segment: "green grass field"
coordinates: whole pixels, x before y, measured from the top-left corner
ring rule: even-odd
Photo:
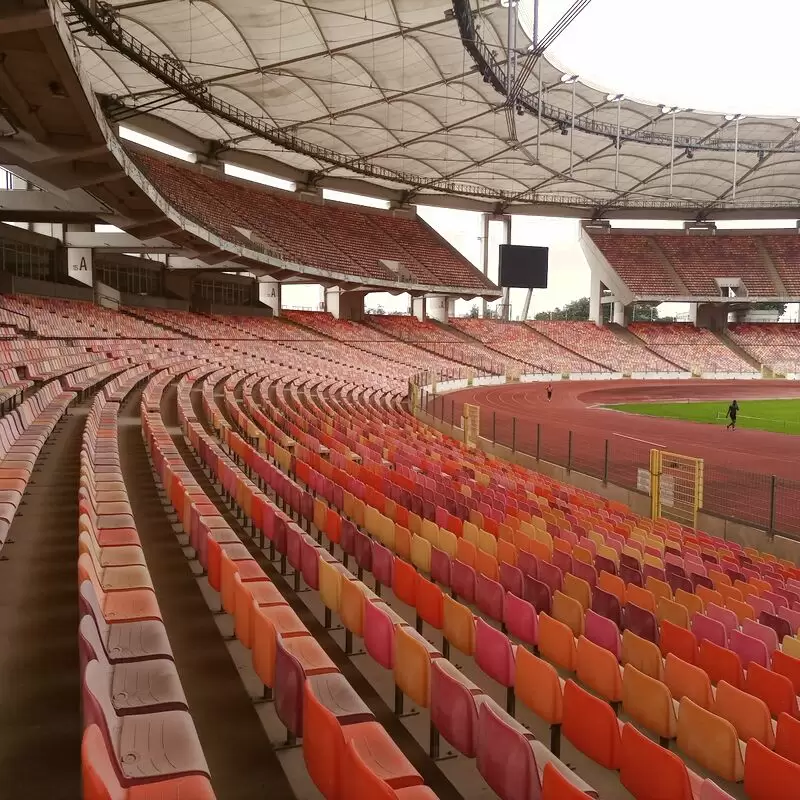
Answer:
[[[800,431],[800,399],[778,399],[774,400],[751,400],[739,401],[739,414],[737,418],[737,428],[747,428],[799,435]],[[607,406],[618,411],[708,424],[727,425],[729,420],[724,418],[730,401],[708,402],[695,402],[685,401],[665,403],[638,403]]]

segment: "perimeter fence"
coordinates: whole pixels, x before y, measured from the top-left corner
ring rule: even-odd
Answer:
[[[629,489],[647,490],[651,449],[669,449],[669,442],[650,441],[552,421],[538,422],[529,415],[522,419],[503,411],[488,412],[483,408],[480,419],[480,435],[491,442],[541,460]],[[720,464],[706,463],[702,511],[794,538],[800,538],[800,481],[727,467]],[[435,394],[421,387],[420,408],[436,419],[461,428],[463,402],[445,394]]]

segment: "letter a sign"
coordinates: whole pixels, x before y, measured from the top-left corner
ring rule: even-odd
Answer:
[[[72,279],[81,283],[87,286],[93,286],[93,254],[91,248],[68,248],[68,276]]]

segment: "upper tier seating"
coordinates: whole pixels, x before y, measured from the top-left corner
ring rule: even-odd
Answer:
[[[637,296],[658,295],[680,295],[680,288],[665,268],[648,236],[629,234],[612,233],[594,234],[591,238],[631,291]]]
[[[780,234],[775,232],[762,236],[761,240],[769,255],[788,293],[792,295],[800,295],[800,237],[795,233]]]
[[[599,327],[591,322],[557,321],[530,321],[526,324],[545,336],[562,345],[570,348],[578,353],[599,363],[616,372],[630,373],[675,372],[675,367],[647,349],[625,340],[606,327]]]
[[[670,261],[683,282],[692,294],[718,296],[720,292],[714,278],[741,278],[750,295],[774,296],[779,294],[779,290],[772,282],[754,238],[747,236],[720,236],[660,235],[653,238]]]
[[[691,296],[719,296],[720,292],[714,278],[741,278],[750,296],[777,296],[781,294],[780,288],[773,280],[762,248],[774,265],[786,291],[791,295],[800,295],[800,238],[795,234],[733,235],[692,235],[666,232],[655,234],[619,231],[608,233],[592,233],[591,238],[620,277],[635,295],[680,296],[686,294],[678,282],[682,282]],[[677,282],[664,263],[664,258],[677,274]]]
[[[259,250],[265,249],[290,261],[316,268],[376,279],[396,281],[399,277],[382,261],[399,262],[413,282],[439,286],[467,287],[477,291],[497,288],[418,217],[407,219],[390,214],[343,205],[306,203],[287,193],[275,193],[152,154],[134,153],[134,159],[161,194],[180,210],[229,242]],[[252,239],[241,231],[252,231]]]
[[[524,323],[513,322],[505,323],[493,320],[464,318],[452,318],[449,323],[502,354],[523,362],[537,369],[552,373],[575,372],[595,372],[602,369],[601,365],[592,362],[539,335]]]
[[[689,323],[632,323],[629,327],[630,331],[647,343],[649,347],[673,362],[689,370],[702,372],[751,373],[755,371],[753,367],[742,359],[709,331],[695,326]]]

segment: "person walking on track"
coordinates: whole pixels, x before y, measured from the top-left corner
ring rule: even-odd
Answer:
[[[550,402],[552,398],[553,388],[552,383],[548,383],[546,389],[547,398],[548,402]]]
[[[726,417],[730,419],[727,429],[735,430],[736,426],[736,421],[739,408],[737,401],[734,399],[728,408],[727,412]]]

